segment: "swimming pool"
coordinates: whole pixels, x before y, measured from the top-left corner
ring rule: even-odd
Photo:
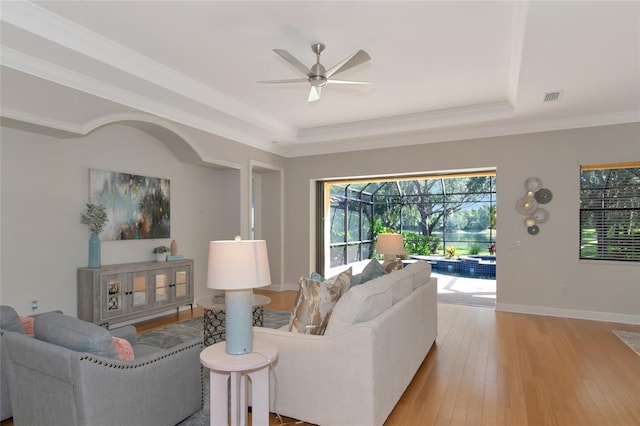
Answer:
[[[428,256],[412,255],[410,258],[428,261],[432,266],[432,270],[435,272],[456,275],[466,277],[477,278],[496,279],[496,256],[491,256],[469,255],[461,256],[457,259],[449,259],[439,256]]]

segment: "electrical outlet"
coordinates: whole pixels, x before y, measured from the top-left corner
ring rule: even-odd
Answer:
[[[38,308],[38,302],[37,300],[33,300],[31,303],[31,309],[32,311],[36,311]]]

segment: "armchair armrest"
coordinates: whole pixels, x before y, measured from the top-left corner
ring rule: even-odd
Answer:
[[[202,339],[194,339],[169,349],[163,349],[130,362],[111,359],[74,351],[49,343],[14,333],[7,333],[9,340],[5,353],[10,357],[9,370],[11,391],[17,395],[28,396],[17,400],[14,409],[14,418],[21,424],[42,424],[44,418],[48,424],[90,424],[94,426],[108,426],[116,424],[135,424],[141,426],[166,426],[175,425],[201,409],[203,383],[199,355],[202,349]]]

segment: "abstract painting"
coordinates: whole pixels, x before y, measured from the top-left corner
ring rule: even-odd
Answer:
[[[105,205],[108,220],[100,236],[102,240],[120,240],[166,238],[170,238],[170,179],[148,177],[118,172],[90,169],[89,174],[90,203]]]

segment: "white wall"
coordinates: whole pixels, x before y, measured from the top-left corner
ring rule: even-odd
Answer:
[[[579,168],[581,163],[597,163],[640,160],[640,124],[631,124],[433,144],[289,159],[286,164],[285,221],[285,257],[286,283],[296,283],[299,276],[308,274],[313,268],[313,241],[309,242],[307,236],[313,235],[313,195],[310,182],[323,178],[372,176],[497,167],[497,240],[498,254],[497,277],[497,308],[503,310],[640,323],[640,264],[579,262],[578,251]],[[523,224],[524,217],[515,211],[516,200],[524,194],[524,180],[532,176],[538,176],[554,195],[552,202],[546,206],[551,218],[542,225],[540,234],[530,237]],[[520,242],[520,248],[514,248],[516,240]]]

